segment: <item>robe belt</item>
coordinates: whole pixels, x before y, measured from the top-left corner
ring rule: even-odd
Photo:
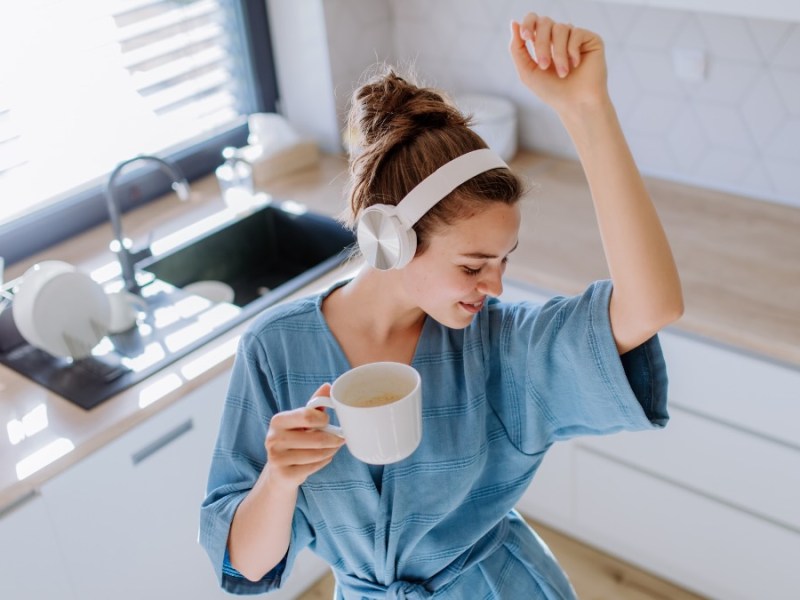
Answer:
[[[510,530],[508,517],[505,517],[470,548],[460,555],[449,565],[425,581],[409,581],[398,579],[387,586],[382,584],[337,571],[336,578],[345,598],[368,598],[372,600],[430,600],[436,592],[450,585],[461,573],[474,566],[489,556],[504,543]]]
[[[372,600],[428,600],[433,597],[433,592],[429,590],[421,583],[398,580],[387,586],[351,575],[343,574],[337,571],[336,576],[337,583],[341,586],[345,598],[349,600],[353,598],[368,598]]]

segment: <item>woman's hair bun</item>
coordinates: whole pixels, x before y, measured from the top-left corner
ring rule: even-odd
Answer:
[[[385,148],[403,144],[422,131],[451,126],[466,126],[469,120],[437,90],[417,85],[412,75],[401,76],[391,68],[384,68],[356,90],[353,95],[349,118],[349,131],[356,136],[357,145],[363,148],[378,143]]]

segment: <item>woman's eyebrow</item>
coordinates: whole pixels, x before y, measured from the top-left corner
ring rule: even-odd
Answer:
[[[475,252],[473,253],[464,253],[459,255],[466,258],[483,259],[494,259],[499,257],[496,255],[479,252]],[[519,242],[517,241],[513,248],[509,251],[509,254],[513,252],[517,249]]]

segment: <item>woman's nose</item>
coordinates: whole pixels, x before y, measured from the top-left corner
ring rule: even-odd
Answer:
[[[486,276],[481,279],[478,286],[478,291],[483,294],[490,296],[497,297],[501,295],[503,291],[502,278],[503,272],[502,268],[487,269]]]

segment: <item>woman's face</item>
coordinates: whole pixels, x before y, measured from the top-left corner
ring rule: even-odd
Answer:
[[[402,270],[404,287],[407,294],[423,311],[442,324],[452,328],[463,328],[469,325],[489,296],[499,296],[502,292],[502,277],[510,253],[516,248],[521,216],[518,206],[495,202],[473,216],[460,220],[453,224],[434,230],[425,251],[417,256]]]

